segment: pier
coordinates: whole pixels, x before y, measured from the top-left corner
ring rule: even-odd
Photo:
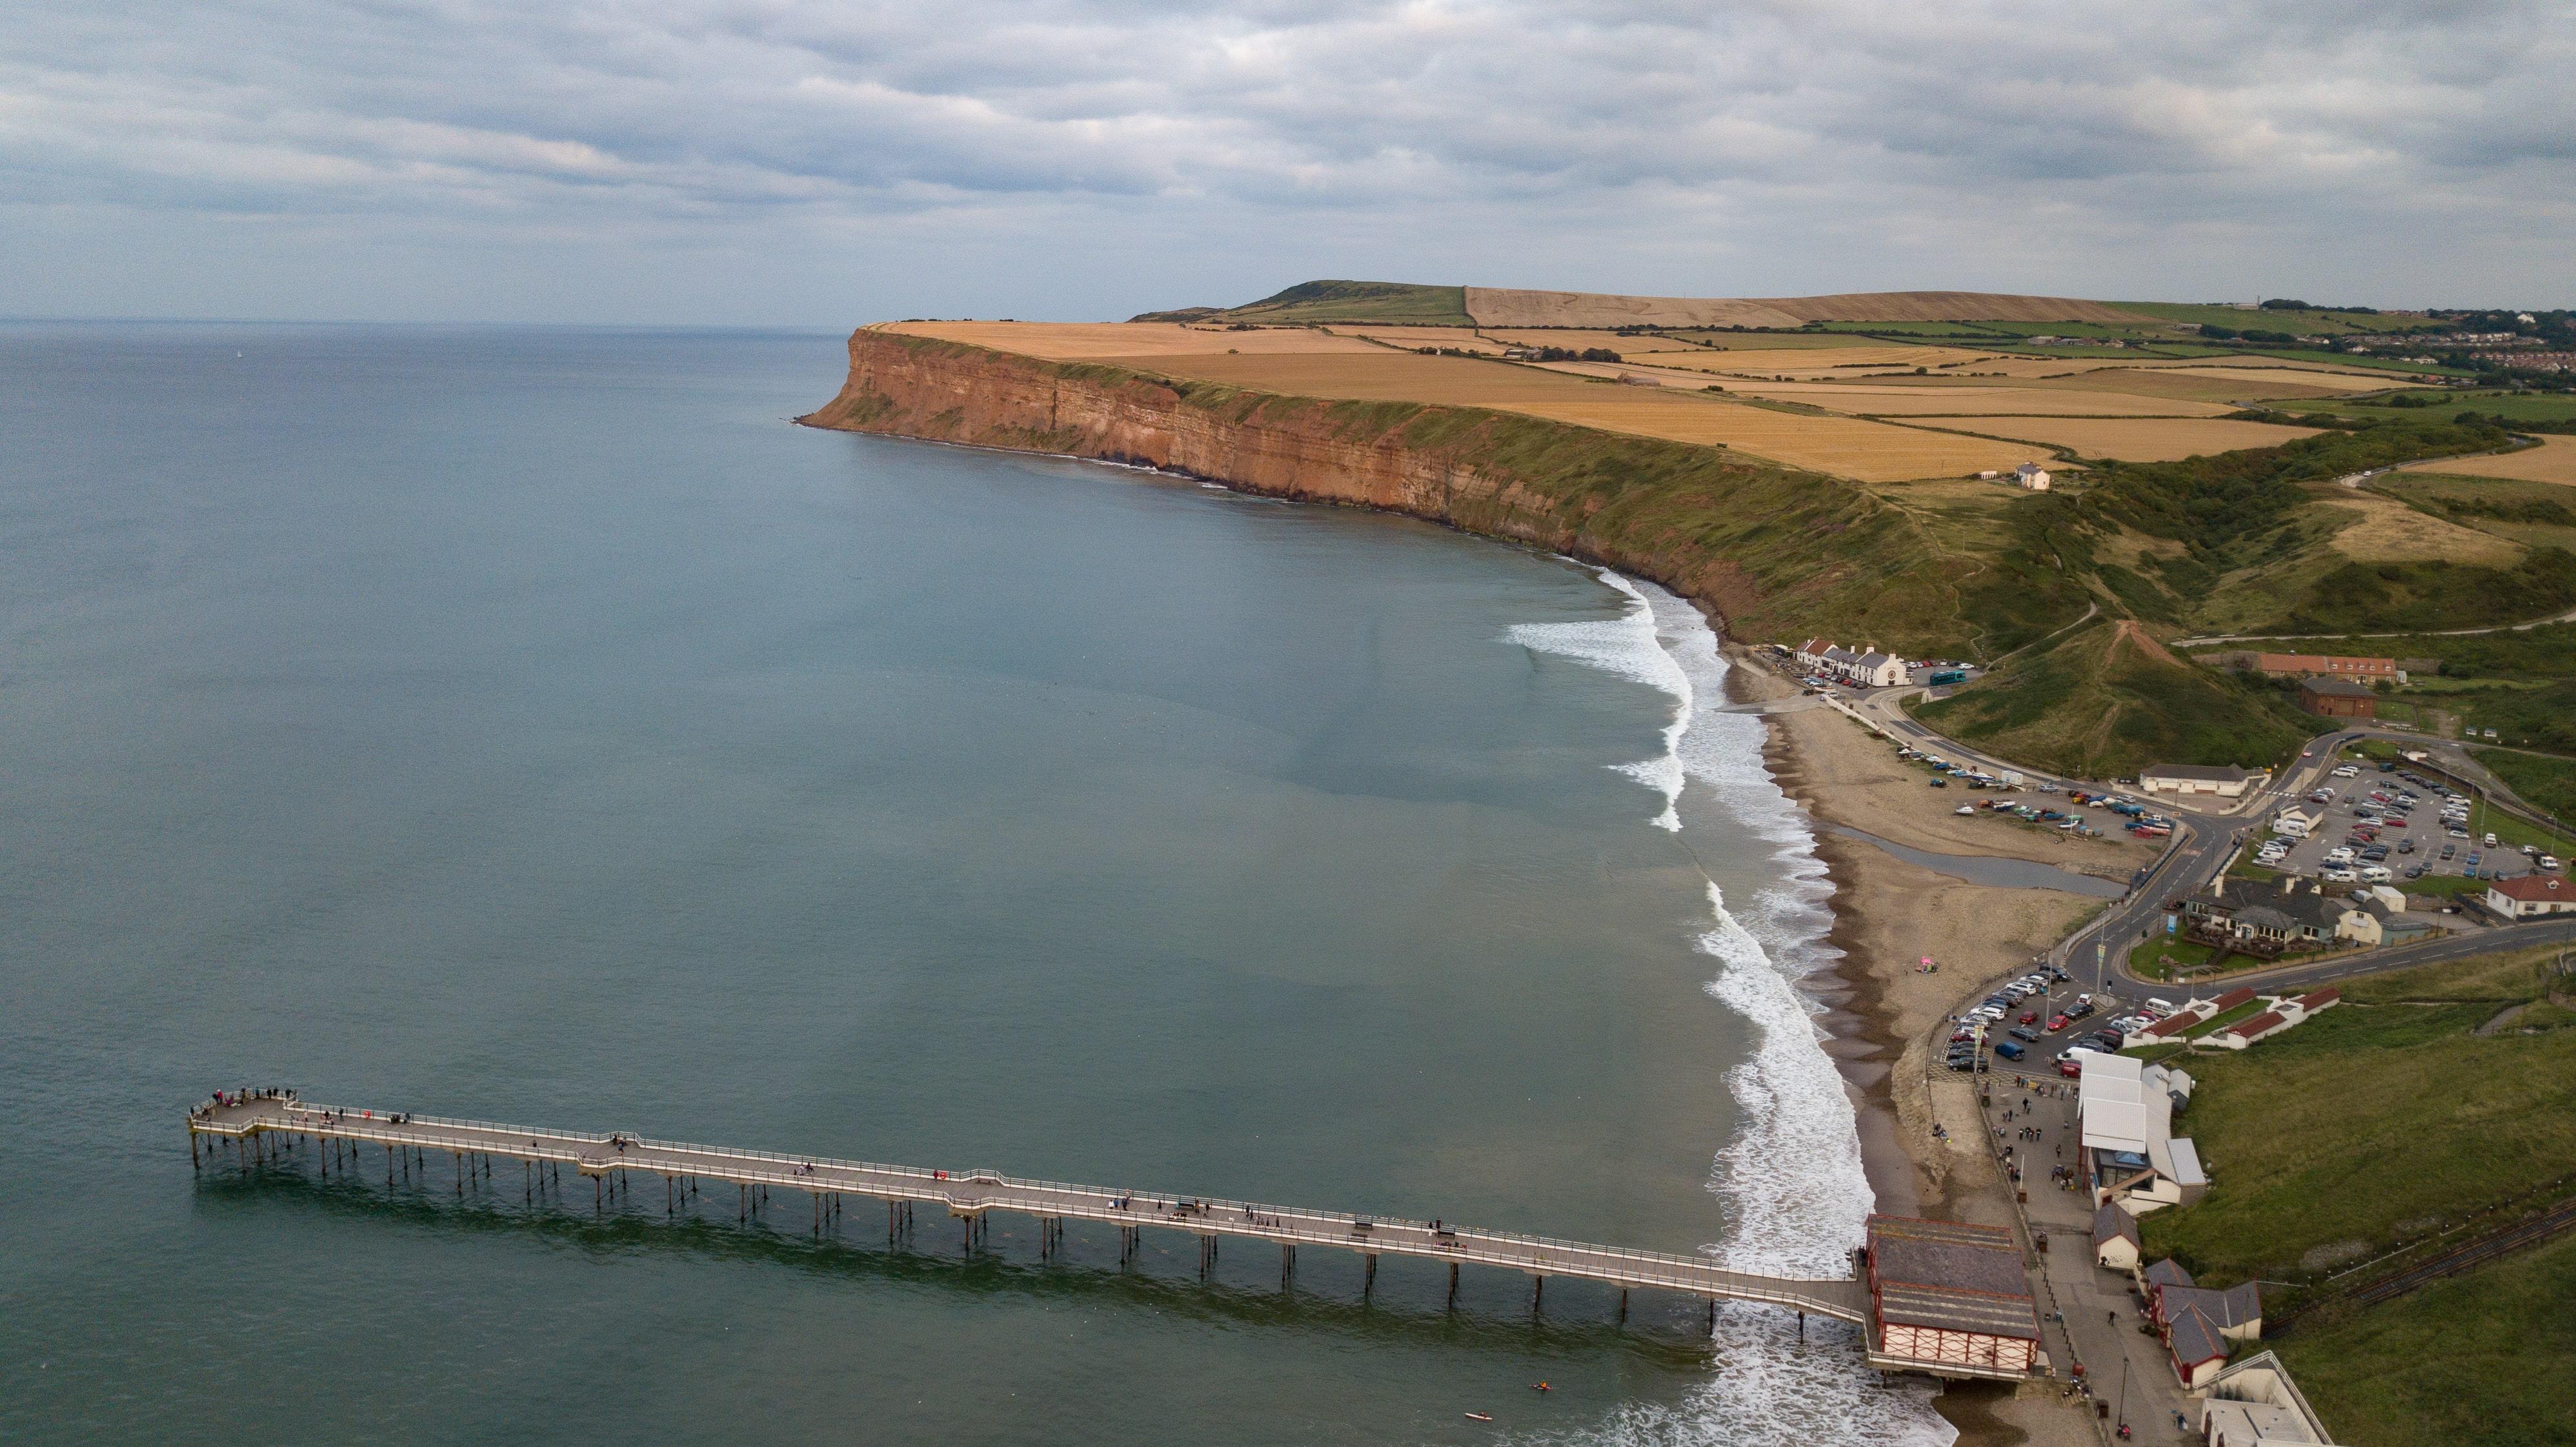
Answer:
[[[1651,1289],[1702,1297],[1713,1315],[1718,1301],[1756,1302],[1865,1325],[1869,1299],[1857,1278],[1785,1278],[1727,1270],[1700,1257],[1588,1244],[1457,1225],[1004,1176],[993,1170],[951,1171],[662,1141],[624,1133],[586,1133],[311,1104],[285,1092],[218,1097],[187,1116],[193,1161],[208,1137],[254,1153],[310,1144],[324,1172],[394,1175],[433,1156],[453,1159],[460,1196],[469,1178],[490,1182],[493,1162],[521,1163],[524,1190],[533,1199],[542,1177],[558,1192],[565,1167],[592,1180],[596,1205],[642,1181],[663,1184],[666,1210],[677,1214],[685,1197],[706,1211],[705,1185],[736,1185],[738,1219],[749,1220],[775,1192],[803,1194],[817,1232],[843,1217],[849,1197],[884,1206],[890,1241],[913,1229],[915,1207],[940,1207],[953,1219],[960,1244],[971,1251],[994,1210],[1035,1219],[1043,1252],[1058,1250],[1065,1222],[1096,1222],[1117,1228],[1122,1263],[1134,1256],[1146,1228],[1197,1237],[1200,1272],[1208,1274],[1222,1240],[1257,1241],[1279,1248],[1283,1282],[1293,1276],[1298,1249],[1316,1245],[1359,1254],[1365,1260],[1364,1293],[1372,1287],[1381,1255],[1446,1262],[1453,1305],[1461,1266],[1518,1270],[1531,1278],[1534,1302],[1554,1277],[1597,1281],[1627,1291]]]

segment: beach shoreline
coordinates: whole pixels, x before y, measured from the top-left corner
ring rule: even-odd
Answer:
[[[2014,1207],[1983,1138],[1972,1079],[1941,1070],[1934,1058],[1945,1020],[1991,981],[2026,967],[2028,960],[2101,905],[2101,900],[2052,890],[2000,888],[1949,877],[1824,826],[1862,827],[1899,844],[1936,853],[2045,859],[2053,838],[2015,837],[2001,821],[1960,820],[1994,832],[1979,839],[1902,806],[1911,777],[1893,776],[1893,747],[1831,709],[1765,714],[1764,765],[1780,788],[1807,816],[1832,891],[1826,944],[1837,953],[1833,965],[1802,983],[1824,1006],[1824,1041],[1853,1103],[1864,1169],[1880,1212],[2009,1226]],[[1987,1384],[1952,1383],[1933,1402],[1966,1447],[2091,1443],[2084,1421],[2048,1394],[2017,1393]],[[1794,697],[1801,691],[1732,641],[1725,644],[1729,701],[1750,704]],[[2060,853],[2096,863],[2118,857],[2115,850]],[[1928,954],[1938,971],[1919,968]]]

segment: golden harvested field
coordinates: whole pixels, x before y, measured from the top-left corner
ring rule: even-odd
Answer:
[[[2232,372],[2221,376],[2218,369],[2180,368],[2169,369],[2103,368],[2075,376],[2048,379],[2048,386],[2072,390],[2100,390],[2189,401],[2238,403],[2265,400],[2342,396],[2348,388],[2284,379],[2292,374],[2274,374],[2259,382],[2234,381]]]
[[[1808,378],[1847,377],[1862,371],[1940,367],[1954,363],[1962,366],[1982,362],[1988,354],[1958,349],[1876,343],[1861,347],[1839,348],[1824,352],[1777,349],[1744,349],[1718,354],[1698,353],[1707,360],[1701,364],[1730,372]],[[1658,353],[1653,360],[1664,363],[1667,355]]]
[[[2388,498],[2357,494],[2351,498],[2334,498],[2328,505],[2340,512],[2359,514],[2359,521],[2333,534],[2330,545],[2358,562],[2446,561],[2471,565],[2507,567],[2519,561],[2527,551],[2521,544],[2425,515]]]
[[[2247,448],[2273,446],[2314,434],[2315,429],[2200,418],[2089,418],[2054,416],[1998,416],[1959,420],[1958,426],[2068,448],[2083,456],[2131,461],[2166,461]]]
[[[1113,365],[1299,396],[1484,407],[1675,441],[1727,445],[1771,460],[1871,481],[1892,481],[2012,466],[2026,455],[2011,444],[1846,418],[1783,412],[1678,389],[1626,387],[1536,368],[1391,351],[1366,345],[1361,353],[1175,354],[1096,358]]]
[[[1676,328],[1670,330],[1693,341],[1706,340],[1714,350],[1737,351],[1822,351],[1887,346],[1885,342],[1871,337],[1842,333],[1781,334],[1777,333],[1737,333],[1715,330]],[[1628,338],[1632,342],[1655,342],[1665,345],[1674,344],[1671,338]]]
[[[1397,351],[1354,337],[1297,329],[1228,332],[1157,323],[966,323],[893,323],[888,330],[940,337],[1046,359],[1095,361],[1160,375],[1206,380],[1290,395],[1486,407],[1677,441],[1724,445],[1779,462],[1874,481],[1895,481],[2012,466],[2026,455],[2012,444],[1849,418],[1791,413],[1729,400],[1692,390],[1681,373],[1671,388],[1628,387],[1540,368]]]
[[[1724,326],[1797,327],[1805,318],[1753,301],[1738,299],[1654,297],[1467,286],[1462,294],[1465,311],[1481,325],[1507,327],[1577,327],[1606,329],[1625,324],[1677,326]]]
[[[1080,323],[906,322],[885,324],[881,329],[905,334],[938,337],[1051,360],[1095,360],[1116,357],[1247,354],[1374,353],[1381,349],[1358,339],[1326,335],[1306,328],[1268,328],[1244,331],[1194,328],[1171,323]]]
[[[1498,330],[1489,328],[1483,331],[1483,336],[1500,345],[1581,349],[1603,347],[1625,354],[1631,350],[1653,347],[1674,348],[1681,345],[1662,338],[1647,336],[1624,336],[1612,331],[1567,329],[1516,329]]]
[[[1970,369],[1979,374],[1991,374],[2018,379],[2052,378],[2105,369],[2138,367],[2139,363],[2127,360],[2024,357],[1986,354]]]
[[[2166,370],[2204,379],[2235,383],[2245,387],[2266,387],[2287,384],[2325,389],[2330,392],[2351,393],[2379,391],[2403,384],[2408,379],[2387,373],[2370,373],[2285,364],[2275,367],[2183,365]],[[2288,393],[2250,392],[2243,395],[2303,395]]]
[[[1853,414],[1894,416],[2141,417],[2212,418],[2232,409],[2221,404],[2070,389],[1995,386],[1969,382],[1909,385],[1888,380],[1838,385],[1824,382],[1728,382],[1728,392],[1807,404]]]
[[[1499,355],[1504,344],[1479,335],[1464,327],[1356,326],[1336,323],[1330,330],[1341,336],[1366,338],[1393,345],[1411,348],[1425,346],[1460,348]]]
[[[2452,459],[2414,465],[2403,470],[2410,472],[2438,473],[2576,485],[2576,436],[2544,436],[2539,447],[2502,455]]]

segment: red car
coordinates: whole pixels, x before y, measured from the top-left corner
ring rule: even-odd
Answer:
[[[2059,1014],[2052,1017],[2048,1022],[2046,1028],[2048,1032],[2053,1033],[2066,1029],[2070,1023],[2069,1018],[2063,1014]]]
[[[2061,1075],[2072,1078],[2080,1077],[2082,1071],[2078,1062],[2069,1060],[2058,1062],[2058,1070]]]
[[[2018,1023],[2026,1026],[2036,1024],[2039,1018],[2036,1010],[2023,1011],[2018,1018]]]

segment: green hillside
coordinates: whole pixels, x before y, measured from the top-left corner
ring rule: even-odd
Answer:
[[[1341,280],[1318,280],[1295,285],[1267,298],[1219,313],[1222,320],[1262,324],[1355,323],[1472,326],[1464,304],[1464,287]]]
[[[2102,619],[2003,663],[1996,671],[1950,698],[1919,707],[1917,716],[1936,729],[2010,759],[2082,777],[2121,777],[2148,763],[2274,765],[2316,733],[2318,721],[2298,713],[2281,689],[2199,667],[2179,659],[2128,620]]]

